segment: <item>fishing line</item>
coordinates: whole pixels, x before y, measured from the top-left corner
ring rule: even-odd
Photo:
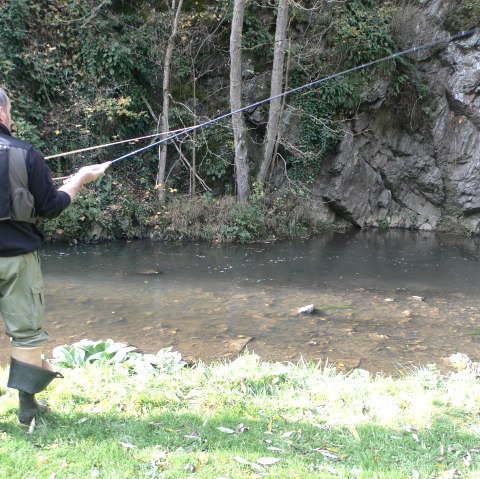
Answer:
[[[93,150],[131,142],[136,142],[145,139],[181,132],[187,128],[180,128],[182,129],[173,130],[166,132],[157,132],[159,133],[129,139],[103,144],[70,151],[56,154],[44,157],[45,160],[53,159],[56,158],[75,154]]]

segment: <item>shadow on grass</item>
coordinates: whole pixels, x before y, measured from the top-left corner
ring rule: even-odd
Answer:
[[[324,424],[287,421],[279,415],[253,416],[246,410],[234,406],[228,411],[222,410],[206,418],[199,414],[152,409],[142,417],[120,412],[104,413],[47,413],[39,417],[32,433],[16,423],[15,410],[10,410],[0,423],[0,478],[19,478],[34,477],[38,479],[57,477],[77,478],[102,477],[121,479],[144,478],[244,478],[259,473],[264,477],[283,479],[322,477],[359,477],[398,478],[411,477],[413,470],[419,471],[423,477],[434,477],[447,469],[461,471],[468,477],[468,471],[478,471],[480,467],[479,453],[471,450],[479,447],[480,442],[475,434],[462,431],[458,423],[444,417],[435,419],[429,427],[419,431],[390,429],[371,423],[354,427],[328,427]],[[251,464],[263,457],[273,457],[280,460],[271,465]],[[251,463],[240,463],[238,456]]]

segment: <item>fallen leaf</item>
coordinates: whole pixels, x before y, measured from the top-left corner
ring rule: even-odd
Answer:
[[[120,442],[118,443],[121,444],[124,448],[128,449],[132,449],[136,448],[136,446],[132,444],[128,443]]]
[[[239,456],[235,456],[234,459],[238,462],[242,464],[247,465],[252,468],[259,471],[264,471],[264,469],[259,465],[255,463],[249,461]]]
[[[353,425],[350,425],[349,428],[350,431],[355,440],[359,441],[360,439],[360,437],[356,429]]]
[[[454,478],[456,474],[456,470],[454,469],[449,469],[451,470],[441,472],[437,477],[437,479],[454,479]]]
[[[218,430],[225,433],[230,434],[236,433],[235,432],[235,431],[231,429],[226,427],[221,426],[216,428],[218,429]]]
[[[339,461],[344,459],[348,456],[344,454],[340,455],[334,454],[328,451],[326,447],[319,447],[312,450],[319,452],[325,457],[333,461]]]
[[[241,423],[235,427],[235,432],[239,432],[242,433],[248,430],[248,426],[247,428],[243,423]]]
[[[256,460],[256,463],[263,465],[272,465],[280,461],[281,460],[280,458],[270,457],[263,457]]]
[[[337,476],[338,474],[338,472],[334,469],[327,466],[322,466],[318,469],[323,470],[327,471],[330,474],[334,476]]]
[[[273,428],[273,418],[270,418],[269,421],[267,428],[266,433],[271,433]]]
[[[36,422],[35,417],[33,417],[28,429],[28,431],[27,433],[31,435],[34,431],[35,430]]]

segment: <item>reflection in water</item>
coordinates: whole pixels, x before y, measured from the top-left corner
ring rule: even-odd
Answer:
[[[340,368],[360,367],[373,371],[395,372],[399,365],[438,363],[439,367],[445,367],[443,359],[456,352],[467,353],[473,360],[478,353],[480,320],[478,239],[401,231],[384,233],[360,231],[346,234],[330,233],[309,240],[248,245],[170,244],[146,241],[75,246],[47,245],[41,253],[47,294],[48,328],[52,338],[49,348],[83,339],[112,339],[132,344],[144,351],[154,353],[163,347],[171,346],[188,358],[210,361],[234,356],[250,337],[248,348],[268,360],[307,360],[335,362]],[[297,309],[312,302],[317,308],[315,315],[298,316]],[[7,339],[1,338],[0,363],[8,361]]]

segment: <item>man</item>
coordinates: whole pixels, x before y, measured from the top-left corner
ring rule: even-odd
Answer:
[[[36,226],[38,218],[55,218],[73,201],[81,186],[95,180],[104,173],[110,162],[83,167],[61,187],[56,190],[49,170],[42,155],[29,144],[11,135],[11,104],[6,92],[0,88],[0,312],[5,322],[7,335],[11,338],[11,359],[8,386],[19,390],[19,421],[28,425],[39,412],[46,410],[46,406],[36,403],[35,394],[45,389],[53,379],[63,375],[54,371],[49,363],[42,359],[42,347],[49,338],[44,328],[43,281],[38,250],[44,238]]]

